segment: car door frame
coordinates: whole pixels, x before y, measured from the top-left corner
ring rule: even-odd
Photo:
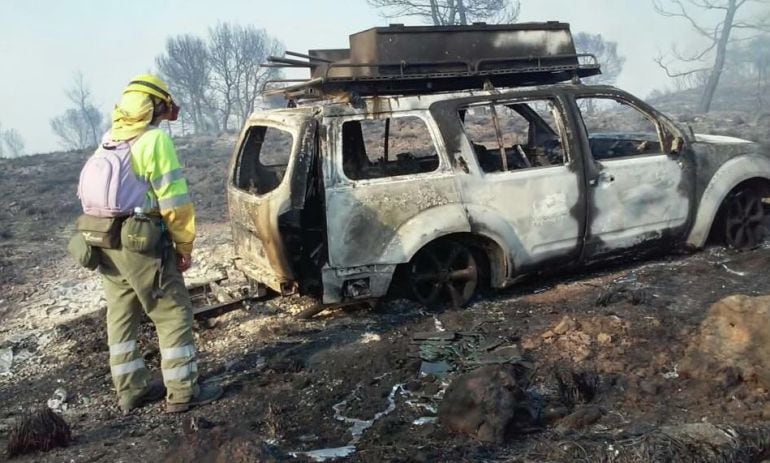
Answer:
[[[547,88],[520,90],[455,99],[434,104],[432,108],[432,112],[447,144],[447,152],[455,170],[459,188],[466,204],[473,233],[492,238],[499,243],[509,247],[505,250],[508,255],[507,273],[504,283],[497,279],[498,284],[505,285],[515,282],[520,276],[557,266],[561,267],[577,265],[580,261],[586,229],[587,207],[585,171],[581,140],[576,137],[574,114],[563,94],[563,86],[555,86]],[[472,148],[470,139],[467,135],[457,112],[464,107],[482,104],[502,104],[533,100],[554,100],[559,106],[563,127],[553,128],[563,136],[562,144],[571,161],[570,167],[576,176],[578,198],[575,199],[575,204],[570,210],[570,215],[577,220],[577,231],[575,248],[567,253],[531,262],[516,261],[516,249],[522,246],[517,236],[506,236],[517,232],[508,225],[504,230],[495,229],[507,224],[498,223],[497,227],[474,218],[462,186],[464,176],[474,176],[483,181],[486,174],[482,170]],[[519,174],[513,171],[496,175]]]
[[[303,210],[309,171],[319,154],[317,143],[318,122],[311,114],[298,114],[276,119],[252,117],[244,126],[231,158],[226,188],[229,215],[236,253],[236,267],[255,280],[284,295],[294,294],[299,291],[298,276],[289,259],[284,240],[280,232],[281,218],[289,212]],[[249,131],[257,125],[289,132],[293,138],[289,162],[281,182],[273,189],[262,194],[251,193],[237,186],[237,177],[240,173],[240,165],[244,143]],[[262,255],[263,266],[256,263],[254,252]],[[250,240],[256,240],[260,243],[258,248],[252,250]]]
[[[671,120],[651,106],[631,94],[609,86],[582,86],[573,88],[566,96],[573,119],[573,126],[579,142],[584,160],[586,197],[588,202],[583,254],[580,260],[585,263],[646,251],[654,251],[659,249],[676,247],[683,244],[692,225],[697,209],[695,198],[695,180],[696,172],[691,150],[684,134]],[[621,101],[649,117],[656,125],[662,153],[670,158],[675,159],[682,173],[681,181],[676,190],[688,199],[687,216],[683,223],[670,229],[663,230],[660,234],[638,242],[635,246],[615,249],[604,249],[601,240],[593,234],[591,225],[599,212],[593,199],[596,182],[600,182],[602,173],[600,161],[594,160],[589,140],[590,136],[583,120],[582,113],[577,102],[579,98],[603,98]],[[676,153],[673,146],[679,143],[679,148]]]

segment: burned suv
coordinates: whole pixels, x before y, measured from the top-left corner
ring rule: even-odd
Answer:
[[[253,282],[282,294],[311,294],[332,305],[387,296],[395,286],[408,288],[413,296],[425,305],[467,303],[481,285],[502,289],[527,274],[674,247],[701,248],[711,236],[736,249],[754,246],[764,238],[764,200],[770,188],[770,157],[753,143],[731,137],[693,135],[639,99],[612,86],[584,86],[579,79],[600,72],[591,56],[576,55],[568,24],[534,23],[502,26],[416,27],[390,26],[352,35],[350,50],[312,50],[307,54],[287,53],[295,58],[273,58],[275,65],[310,67],[312,79],[275,90],[289,99],[289,108],[254,113],[246,123],[232,159],[228,181],[229,208],[238,266]]]

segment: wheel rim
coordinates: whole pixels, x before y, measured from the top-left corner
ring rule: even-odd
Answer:
[[[751,190],[742,190],[728,198],[725,222],[725,239],[727,246],[736,249],[742,249],[754,247],[764,239],[764,209],[761,198]]]
[[[417,254],[410,264],[410,280],[413,294],[420,303],[429,307],[434,307],[447,303],[456,308],[462,307],[470,300],[474,293],[478,282],[478,268],[474,257],[468,248],[456,242],[446,241],[426,247]]]

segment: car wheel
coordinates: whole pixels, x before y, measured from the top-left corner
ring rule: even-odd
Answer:
[[[723,230],[724,244],[728,247],[734,249],[746,249],[754,247],[763,241],[765,234],[764,221],[765,217],[762,197],[752,188],[743,188],[732,193],[726,198],[724,206]]]
[[[458,242],[450,240],[445,240],[430,244],[418,252],[410,262],[408,275],[413,295],[417,301],[428,307],[438,307],[449,303],[455,308],[459,308],[467,304],[474,294],[477,288],[479,280],[479,270],[476,259],[469,248]]]

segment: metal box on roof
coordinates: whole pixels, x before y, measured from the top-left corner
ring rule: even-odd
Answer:
[[[500,69],[528,65],[530,59],[538,59],[551,65],[577,65],[576,52],[568,24],[556,22],[495,25],[481,25],[437,27],[433,26],[404,26],[396,25],[369,29],[350,36],[350,64],[355,67],[348,68],[351,76],[371,76],[400,74],[403,63],[408,65],[411,73],[463,72],[470,67],[477,71]]]
[[[467,26],[410,26],[396,25],[369,29],[350,36],[350,49],[314,49],[305,54],[286,51],[284,57],[270,57],[267,66],[287,68],[309,68],[311,76],[308,81],[278,80],[271,82],[284,86],[266,93],[281,93],[288,98],[319,98],[341,92],[359,95],[415,94],[489,87],[508,87],[556,83],[600,73],[600,68],[594,56],[577,54],[568,23],[556,22],[494,25],[478,24]]]

